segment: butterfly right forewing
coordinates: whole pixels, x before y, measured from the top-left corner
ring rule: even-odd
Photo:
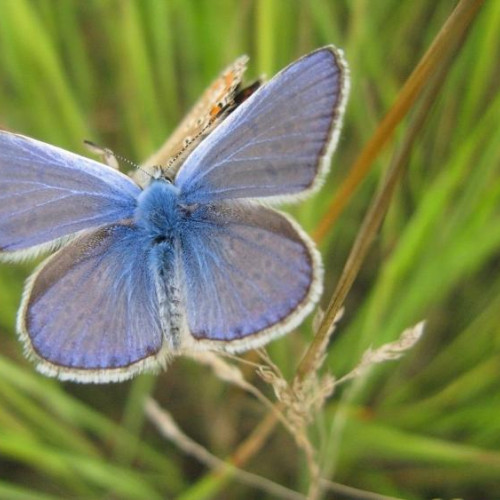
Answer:
[[[337,141],[348,92],[348,74],[346,65],[341,51],[331,46],[310,53],[287,67],[256,91],[216,128],[192,153],[181,166],[175,181],[186,203],[204,203],[219,200],[245,198],[264,198],[270,202],[291,202],[312,192],[318,188],[329,169],[331,156]]]

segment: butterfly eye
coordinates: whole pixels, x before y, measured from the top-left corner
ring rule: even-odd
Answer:
[[[173,184],[174,178],[173,179],[173,175],[169,170],[165,170],[167,171],[162,172],[162,180],[170,184]]]
[[[184,215],[188,217],[192,215],[196,210],[199,206],[199,203],[196,203],[192,204],[180,204],[179,207],[181,211]]]

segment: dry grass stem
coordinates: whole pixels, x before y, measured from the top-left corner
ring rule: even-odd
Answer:
[[[405,83],[392,107],[386,115],[369,141],[362,150],[350,171],[349,175],[335,193],[324,217],[320,223],[314,235],[315,241],[321,241],[328,233],[336,220],[350,199],[355,190],[367,175],[375,159],[392,137],[397,127],[408,113],[432,76],[439,71],[442,63],[454,46],[456,39],[461,39],[469,26],[475,18],[485,0],[461,0],[447,20],[415,69]]]
[[[337,312],[325,335],[321,338],[322,342],[318,344],[317,348],[311,361],[311,372],[316,372],[323,366],[330,340],[344,314],[344,307],[341,307]],[[313,332],[316,334],[319,330],[325,319],[325,311],[319,308],[313,320]]]
[[[403,331],[398,340],[387,343],[376,349],[369,348],[364,352],[358,365],[350,372],[341,378],[337,380],[337,385],[364,375],[367,370],[376,364],[399,359],[419,341],[424,331],[425,322],[423,321],[414,326]]]
[[[325,490],[331,491],[337,494],[343,498],[348,498],[352,500],[403,500],[403,499],[395,497],[383,495],[355,488],[330,481],[325,479],[321,479],[321,485],[324,491]]]
[[[224,382],[234,385],[251,394],[259,400],[267,408],[276,414],[276,416],[286,428],[289,428],[288,421],[276,405],[271,401],[255,386],[247,381],[244,377],[242,372],[235,365],[228,363],[218,354],[211,352],[190,353],[189,355],[192,359],[211,368],[216,376]],[[251,365],[256,367],[256,371],[259,375],[261,369],[266,369],[261,365],[251,363]],[[230,356],[231,359],[241,360],[241,358]]]
[[[244,471],[210,453],[207,449],[187,436],[179,427],[169,412],[161,408],[154,399],[148,398],[145,403],[145,411],[147,416],[163,436],[172,442],[181,450],[185,453],[195,458],[209,468],[229,472],[237,479],[241,482],[264,491],[274,497],[292,500],[303,500],[307,497],[299,493],[284,487],[272,481],[255,474]]]
[[[444,25],[419,64],[404,86],[391,110],[381,123],[370,142],[365,148],[353,169],[366,162],[368,167],[375,158],[382,146],[392,134],[396,125],[406,114],[426,83],[431,82],[431,90],[427,93],[427,97],[436,95],[440,89],[456,52],[467,35],[467,31],[482,4],[482,0],[461,0]],[[434,100],[428,99],[421,109],[408,133],[407,139],[388,174],[383,186],[372,202],[355,241],[336,288],[325,313],[324,319],[297,370],[297,377],[302,378],[313,369],[317,353],[322,347],[326,337],[356,278],[366,255],[378,231],[389,206],[392,195],[399,180],[416,136],[429,113]],[[382,133],[387,134],[387,139]]]

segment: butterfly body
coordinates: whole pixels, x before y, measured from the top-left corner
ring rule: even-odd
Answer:
[[[320,186],[336,142],[347,95],[347,70],[340,51],[326,46],[293,63],[266,84],[255,90],[194,147],[171,179],[164,176],[141,184],[108,166],[23,136],[0,132],[0,257],[11,261],[35,256],[44,251],[57,249],[27,281],[16,325],[27,356],[35,361],[39,370],[47,375],[82,382],[122,381],[146,370],[158,370],[172,356],[191,351],[211,349],[238,352],[258,347],[296,327],[317,304],[322,290],[323,267],[315,245],[291,217],[271,207],[278,202],[300,199]]]

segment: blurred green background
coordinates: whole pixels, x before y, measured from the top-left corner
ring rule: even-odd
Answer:
[[[500,499],[500,102],[499,85],[500,1],[486,0],[446,75],[446,81],[413,148],[408,168],[400,183],[380,233],[346,302],[346,312],[330,347],[326,367],[338,377],[352,369],[365,349],[395,339],[402,330],[425,318],[428,322],[424,339],[401,360],[376,367],[365,380],[334,395],[313,425],[311,436],[333,481],[403,499],[451,498]],[[0,126],[84,154],[82,139],[93,140],[138,163],[159,147],[201,92],[226,65],[244,52],[251,57],[247,79],[273,73],[310,50],[331,43],[344,49],[353,80],[344,128],[328,181],[320,193],[291,211],[311,233],[316,229],[342,180],[458,2],[452,0],[408,2],[396,0],[277,0],[105,1],[0,0]],[[262,404],[238,389],[225,385],[206,368],[188,360],[177,360],[159,377],[142,376],[131,382],[100,386],[63,383],[42,377],[24,358],[13,328],[23,282],[35,264],[0,265],[0,499],[107,498],[112,499],[209,498],[273,498],[271,494],[212,473],[164,439],[144,417],[142,401],[150,393],[172,413],[182,430],[220,457],[230,457],[266,414]],[[325,305],[328,301],[370,201],[407,130],[409,119],[405,119],[321,245],[326,271]],[[243,467],[297,491],[307,492],[305,459],[285,430],[277,427],[267,442]],[[271,344],[268,352],[286,375],[291,377],[312,334],[310,320],[299,331]],[[250,370],[247,377],[259,384]]]

